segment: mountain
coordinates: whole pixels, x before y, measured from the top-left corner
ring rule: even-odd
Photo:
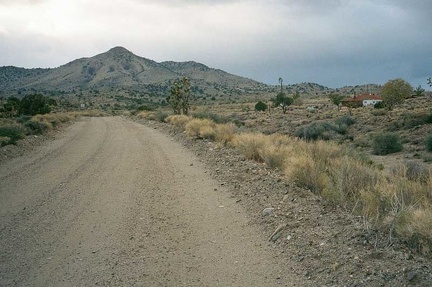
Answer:
[[[253,80],[233,75],[221,70],[210,68],[202,64],[194,62],[175,62],[169,61],[160,63],[136,55],[122,47],[115,47],[104,53],[88,58],[78,59],[56,68],[50,69],[27,69],[12,67],[0,67],[0,90],[12,92],[17,90],[24,91],[61,91],[65,93],[73,93],[77,91],[89,90],[110,91],[122,89],[137,91],[143,93],[161,95],[166,93],[173,81],[184,76],[189,77],[194,92],[209,95],[223,95],[245,93],[258,93],[268,90],[268,86]]]
[[[6,96],[39,92],[53,96],[65,96],[68,102],[78,106],[84,102],[91,106],[108,107],[122,106],[135,107],[142,105],[158,106],[166,104],[166,98],[170,93],[170,89],[174,81],[182,77],[189,78],[191,85],[191,92],[197,103],[207,103],[211,101],[236,102],[268,100],[280,91],[280,86],[267,85],[253,80],[231,74],[193,61],[183,62],[166,61],[160,63],[134,54],[123,47],[115,47],[106,52],[92,57],[78,59],[56,68],[44,69],[27,69],[9,66],[0,68],[0,101],[2,94]],[[283,86],[283,91],[290,96],[298,93],[302,97],[325,97],[332,93],[338,93],[346,96],[368,92],[379,93],[379,85],[368,85],[345,87],[338,89],[333,89],[314,83],[300,83]]]

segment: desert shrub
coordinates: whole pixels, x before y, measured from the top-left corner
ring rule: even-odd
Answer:
[[[216,125],[215,130],[215,140],[220,144],[223,146],[226,146],[232,142],[234,138],[235,132],[235,128],[234,124],[230,123],[226,123],[228,124],[220,124]]]
[[[21,103],[19,107],[19,114],[27,115],[31,115],[32,116],[38,114],[46,114],[51,112],[51,108],[50,106],[56,102],[54,100],[44,96],[40,94],[33,94],[31,95],[26,95],[21,101]]]
[[[372,144],[372,150],[373,154],[378,155],[385,155],[401,151],[403,147],[401,143],[400,139],[398,135],[393,133],[381,133],[373,137]]]
[[[10,125],[6,125],[0,126],[0,137],[3,137],[2,145],[12,144],[16,144],[17,141],[24,138],[26,134],[26,130],[25,129],[22,125],[18,124],[8,124]],[[8,139],[6,142],[6,138]]]
[[[401,121],[401,125],[405,128],[407,129],[426,124],[428,124],[432,123],[432,114],[404,114],[402,117]]]
[[[138,107],[137,110],[138,111],[151,111],[155,110],[153,108],[146,105],[142,105]]]
[[[53,127],[51,123],[45,121],[41,121],[33,120],[33,119],[28,121],[24,124],[27,129],[28,129],[30,134],[43,134],[49,131]]]
[[[192,115],[194,118],[201,119],[208,119],[212,121],[217,124],[220,124],[229,122],[229,119],[226,117],[219,114],[214,113],[207,110],[204,111],[198,112],[197,112]]]
[[[245,122],[241,119],[237,113],[233,113],[227,117],[228,121],[233,123],[234,124],[238,127],[244,126],[245,124]]]
[[[263,160],[260,155],[260,151],[267,143],[266,136],[260,133],[254,134],[243,133],[235,136],[233,143],[234,147],[238,149],[246,158],[257,161],[262,162]]]
[[[10,139],[9,137],[1,136],[0,137],[0,146],[4,146],[8,144],[9,144]]]
[[[165,121],[180,129],[184,129],[186,124],[192,119],[191,117],[184,115],[171,115],[167,117],[166,117]]]
[[[264,102],[260,101],[258,101],[255,105],[255,110],[258,111],[266,111],[268,107]]]
[[[287,164],[288,168],[285,169],[285,173],[300,187],[306,188],[315,193],[319,194],[329,186],[331,182],[329,177],[322,165],[314,160],[311,156],[305,153],[302,153],[297,156]]]
[[[418,246],[423,244],[420,241],[432,240],[430,232],[418,228],[415,226],[431,226],[431,222],[422,222],[420,218],[415,216],[420,211],[427,211],[430,215],[431,209],[430,185],[418,181],[408,179],[403,172],[382,180],[379,186],[379,191],[382,199],[386,204],[386,210],[381,224],[389,229],[390,235],[394,234]]]
[[[290,154],[293,153],[293,145],[291,144],[294,140],[285,135],[276,134],[266,135],[258,133],[256,134],[250,134],[245,133],[236,135],[232,141],[232,145],[240,151],[246,157],[253,160],[265,163],[272,168],[284,169],[285,164]]]
[[[287,148],[283,146],[273,145],[267,145],[269,146],[264,146],[260,153],[260,155],[266,165],[272,168],[283,169],[284,166],[286,161],[286,155],[290,150]]]
[[[379,109],[371,111],[371,114],[375,116],[383,116],[387,115],[388,111],[384,109]]]
[[[382,101],[380,101],[378,102],[374,105],[375,110],[376,109],[384,109],[385,107],[384,102]]]
[[[398,234],[404,241],[408,247],[415,250],[421,254],[431,256],[432,252],[432,211],[432,207],[428,206],[430,207],[418,208],[408,213],[405,217],[405,222],[408,223],[397,229]]]
[[[24,115],[19,116],[17,119],[16,117],[16,122],[22,124],[24,124],[32,118],[32,116]]]
[[[323,190],[323,196],[336,204],[340,204],[346,207],[346,208],[351,207],[360,199],[362,190],[371,190],[375,186],[377,181],[376,170],[369,165],[366,164],[356,158],[349,156],[345,156],[337,160],[330,160],[328,171],[330,175],[332,182],[331,186],[327,189]]]
[[[397,176],[398,177],[400,176],[405,177],[410,180],[423,182],[427,182],[429,179],[429,171],[428,167],[424,164],[414,161],[408,161],[397,165],[393,167],[391,171],[393,176]]]
[[[136,116],[140,119],[155,120],[156,118],[155,114],[154,112],[146,111],[143,111],[139,112]]]
[[[292,143],[293,139],[285,135],[277,134],[266,135],[266,142],[259,151],[260,156],[263,162],[270,167],[275,168],[279,168],[277,169],[283,170],[287,161],[287,159],[291,153],[294,153],[293,149],[294,145]]]
[[[432,133],[428,135],[425,140],[425,146],[427,151],[432,152]]]
[[[386,233],[390,244],[394,237],[397,237],[409,246],[425,253],[430,252],[432,248],[432,171],[423,166],[409,162],[395,169],[390,174],[381,172],[379,168],[363,155],[354,150],[349,150],[333,143],[323,141],[307,142],[293,139],[283,135],[239,134],[233,139],[233,146],[250,159],[265,163],[269,166],[281,169],[290,181],[319,195],[329,204],[335,204],[362,216],[367,227],[377,228]],[[393,142],[393,137],[389,137],[380,135],[386,141]],[[386,145],[382,150],[389,151]]]
[[[208,139],[213,140],[215,139],[216,133],[214,125],[203,125],[199,130],[199,136],[197,137],[204,139]]]
[[[414,127],[432,123],[432,114],[418,114],[406,113],[401,116],[398,120],[392,122],[389,126],[389,130],[394,131],[401,129],[409,129],[414,128]]]
[[[303,139],[308,141],[313,140],[318,140],[320,139],[325,140],[329,140],[335,137],[337,133],[340,133],[342,127],[337,126],[332,123],[328,122],[312,122],[311,124],[299,127],[294,133],[295,136]]]
[[[336,124],[340,126],[343,125],[349,126],[354,124],[355,122],[355,121],[352,117],[348,116],[344,115],[346,116],[343,116],[338,118],[334,121],[335,123]]]
[[[71,121],[73,118],[69,115],[65,113],[60,113],[58,114],[53,114],[37,115],[33,116],[32,119],[33,121],[46,122],[50,123],[53,127],[55,127],[59,125],[61,123],[65,123]]]
[[[211,139],[214,138],[214,133],[215,135],[214,129],[215,125],[214,122],[208,119],[191,119],[185,126],[185,132],[188,137],[195,138],[207,138]]]
[[[169,112],[157,111],[155,115],[157,120],[160,122],[165,122],[167,117],[171,114],[167,113]]]

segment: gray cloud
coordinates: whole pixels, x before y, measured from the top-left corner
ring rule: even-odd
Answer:
[[[29,5],[44,1],[17,1],[27,4],[29,8],[22,10],[11,5],[5,6],[0,11],[0,65],[21,65],[27,67],[46,66],[58,66],[81,56],[90,56],[105,51],[114,46],[121,45],[141,56],[160,61],[171,60],[180,61],[193,60],[243,76],[269,83],[276,83],[280,75],[290,83],[312,81],[334,87],[367,83],[382,83],[392,78],[401,77],[411,81],[413,85],[425,85],[432,62],[430,50],[432,43],[432,23],[427,11],[431,11],[432,1],[391,1],[317,0],[313,1],[275,0],[222,0],[218,1],[178,0],[159,1],[119,0],[72,1],[65,4],[54,0],[38,5]],[[0,0],[0,4],[13,2]]]

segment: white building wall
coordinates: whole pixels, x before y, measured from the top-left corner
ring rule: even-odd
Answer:
[[[374,105],[377,103],[383,101],[381,100],[363,100],[363,105],[364,107]]]

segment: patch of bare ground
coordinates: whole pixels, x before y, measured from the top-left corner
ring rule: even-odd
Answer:
[[[182,133],[168,125],[152,121],[140,121],[147,125],[165,131],[192,151],[210,168],[212,176],[219,181],[248,212],[252,220],[258,222],[280,260],[291,262],[289,273],[293,272],[309,286],[429,286],[432,281],[432,261],[410,249],[393,237],[389,245],[389,234],[379,232],[370,228],[361,218],[339,208],[327,204],[319,197],[307,190],[299,188],[283,179],[282,174],[276,170],[269,168],[264,164],[251,161],[231,148],[221,148],[212,141],[200,140],[190,140]],[[308,121],[308,117],[304,118],[290,118],[290,121]],[[257,114],[266,122],[266,114]],[[251,120],[260,122],[261,118]],[[287,120],[285,116],[279,116]],[[263,128],[262,124],[258,127]]]

